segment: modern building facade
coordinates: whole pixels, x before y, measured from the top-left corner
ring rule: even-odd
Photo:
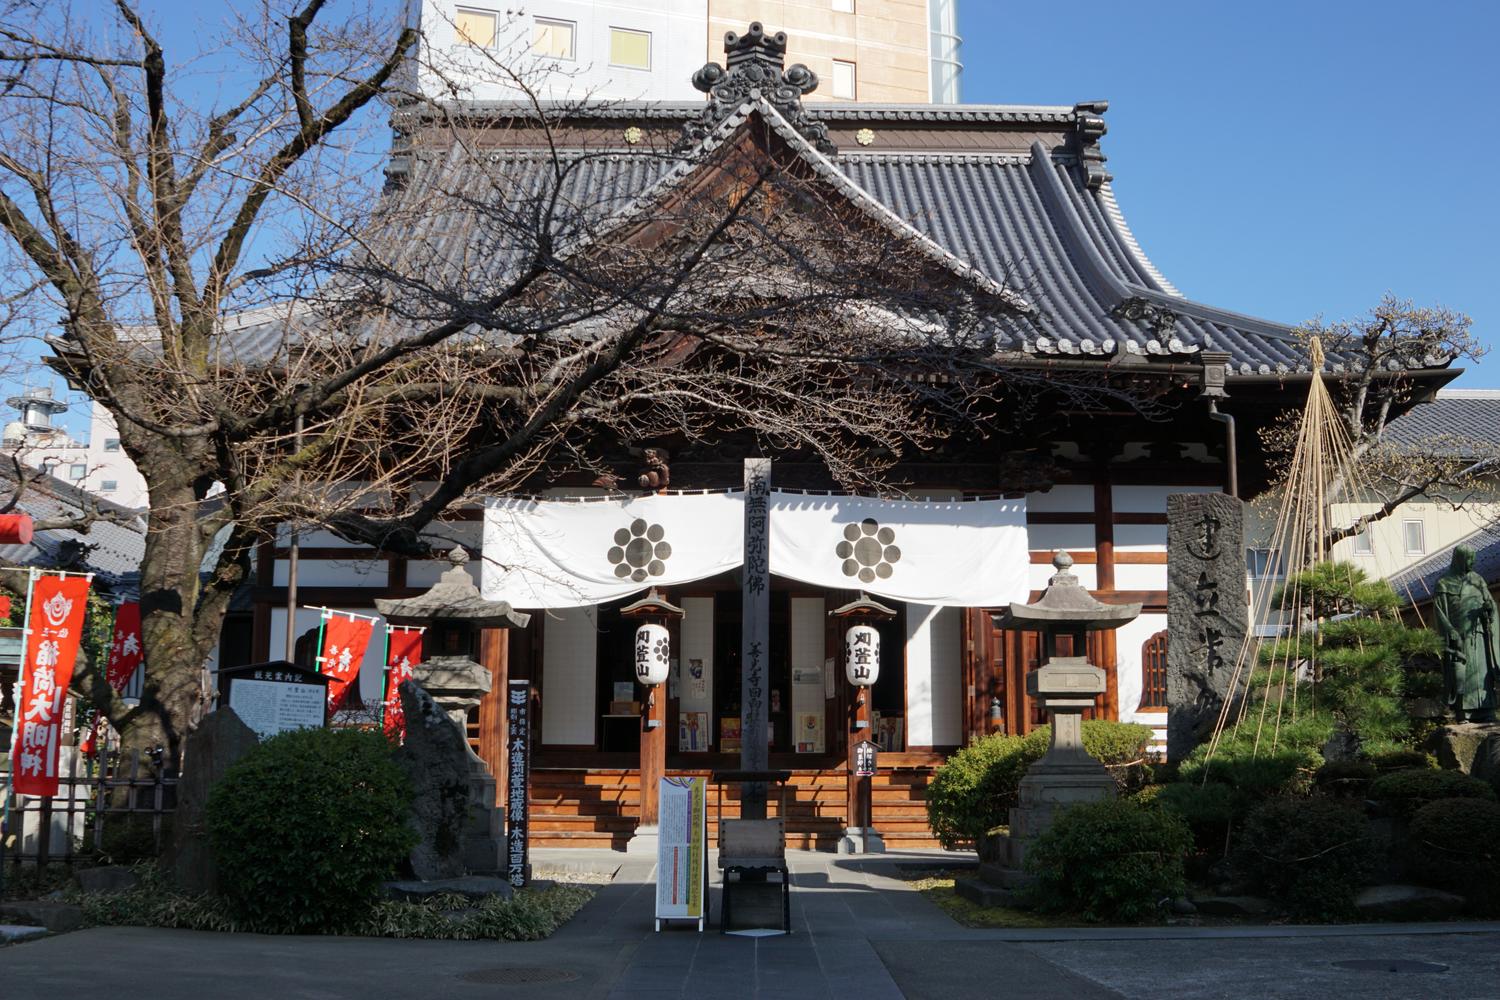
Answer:
[[[55,423],[55,418],[68,410],[70,404],[54,397],[50,389],[44,387],[28,390],[7,400],[7,405],[17,410],[17,418],[4,424],[3,447],[5,452],[17,454],[23,463],[45,471],[77,489],[100,497],[122,507],[140,509],[148,506],[149,498],[145,480],[122,449],[114,418],[105,407],[94,401],[89,401],[89,429],[86,441],[75,441],[64,428]]]
[[[769,31],[789,34],[788,63],[805,63],[824,83],[809,100],[896,103],[958,103],[960,66],[956,0],[544,0],[519,8],[484,1],[429,0],[414,7],[426,40],[421,87],[431,97],[497,100],[516,99],[522,92],[509,77],[512,70],[539,97],[551,100],[697,100],[690,76],[706,59],[717,58],[724,34],[759,20]]]

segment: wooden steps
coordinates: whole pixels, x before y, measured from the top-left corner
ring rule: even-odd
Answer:
[[[634,769],[589,770],[585,769],[541,768],[532,770],[530,796],[530,834],[533,847],[605,847],[623,850],[638,824],[640,807],[639,772]],[[845,826],[846,776],[842,771],[794,772],[787,788],[787,841],[789,849],[834,850]],[[875,825],[891,849],[939,847],[927,824],[924,798],[931,768],[917,767],[883,771],[873,777],[871,786]],[[719,818],[737,818],[741,813],[738,787],[718,789],[710,784],[706,800],[709,842],[715,842]],[[671,771],[672,776],[708,776],[709,771]],[[780,800],[773,793],[768,804],[771,816],[777,815]]]

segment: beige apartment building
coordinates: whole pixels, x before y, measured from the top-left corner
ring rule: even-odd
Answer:
[[[493,0],[424,0],[417,14],[427,44],[424,89],[436,96],[449,96],[457,84],[462,99],[513,100],[520,93],[499,66],[517,70],[539,97],[557,99],[697,101],[702,97],[690,84],[692,73],[706,62],[723,60],[725,34],[759,21],[768,33],[787,32],[787,64],[804,63],[819,76],[820,85],[808,100],[891,104],[960,102],[956,0],[534,0],[522,9]]]

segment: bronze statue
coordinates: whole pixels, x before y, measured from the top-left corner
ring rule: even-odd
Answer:
[[[1450,568],[1437,582],[1434,603],[1438,629],[1444,641],[1443,658],[1445,702],[1459,721],[1494,721],[1497,685],[1500,681],[1500,613],[1484,579],[1474,570],[1475,552],[1470,548],[1459,546],[1454,549]]]

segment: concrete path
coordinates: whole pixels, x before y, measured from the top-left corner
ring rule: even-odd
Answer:
[[[1445,996],[1500,1000],[1500,924],[1396,925],[1326,928],[1144,928],[1061,930],[974,930],[963,928],[892,876],[894,864],[937,866],[959,859],[933,851],[862,860],[810,852],[793,854],[793,936],[750,939],[678,927],[653,934],[650,861],[611,852],[538,852],[537,864],[621,865],[619,873],[578,916],[548,941],[531,943],[445,942],[212,934],[127,928],[96,929],[0,947],[0,996],[7,1000],[49,1000],[105,990],[112,998],[259,1000],[293,998],[358,1000],[504,997],[537,998],[825,998],[967,1000],[974,997],[1163,1000],[1206,997],[1313,998],[1355,996],[1377,1000]]]

